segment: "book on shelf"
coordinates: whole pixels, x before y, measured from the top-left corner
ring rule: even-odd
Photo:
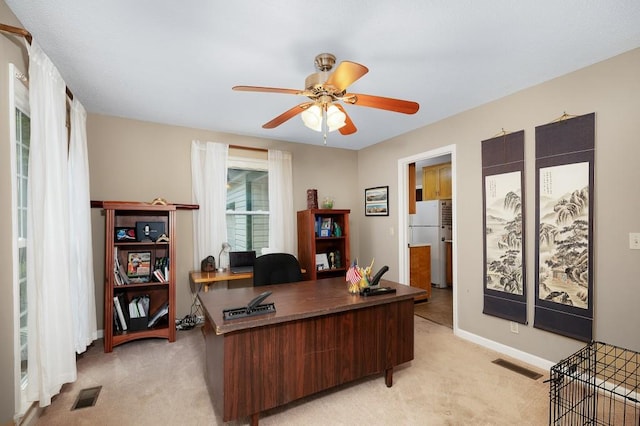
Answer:
[[[154,279],[158,282],[162,283],[166,283],[167,282],[163,272],[159,269],[157,269],[153,271]]]
[[[122,285],[129,284],[130,280],[126,273],[126,272],[119,260],[118,253],[118,248],[114,246],[114,274],[115,284],[119,286]]]
[[[131,282],[124,269],[124,268],[120,262],[118,262],[118,271],[122,281],[124,284],[128,284]]]
[[[119,332],[122,331],[121,328],[117,312],[113,315],[112,314],[113,324],[113,329],[115,332]],[[114,310],[116,309],[115,302],[114,303]]]
[[[156,311],[150,319],[148,323],[148,327],[150,328],[154,326],[161,318],[167,315],[168,315],[169,305],[167,300],[166,302],[164,302],[162,306],[156,310]]]
[[[155,281],[162,283],[167,283],[169,275],[169,257],[156,257],[154,265],[153,277]]]
[[[124,310],[123,311],[123,307],[119,300],[122,299],[118,296],[114,296],[114,306],[117,313],[118,318],[120,322],[120,326],[121,330],[126,331],[127,329],[127,322],[125,316],[125,312],[129,312]]]
[[[121,280],[121,276],[120,278],[119,273],[117,267],[114,267],[114,283],[116,286],[120,286],[124,284],[123,283]]]

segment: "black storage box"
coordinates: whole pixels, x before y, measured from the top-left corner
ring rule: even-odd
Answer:
[[[136,235],[137,241],[141,242],[148,241],[156,241],[158,237],[159,237],[165,233],[165,226],[164,222],[136,222]]]
[[[145,317],[130,318],[129,327],[130,331],[137,331],[146,330],[148,325],[148,316],[143,316]]]

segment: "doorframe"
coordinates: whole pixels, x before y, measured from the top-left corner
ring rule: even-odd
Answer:
[[[453,330],[455,335],[458,329],[458,322],[457,307],[458,303],[457,266],[457,204],[457,184],[456,145],[453,144],[402,158],[398,159],[398,205],[397,209],[398,213],[398,250],[399,282],[409,286],[409,255],[408,244],[409,240],[408,221],[408,202],[409,198],[408,189],[408,174],[409,164],[428,159],[445,155],[451,155],[451,176],[453,208],[452,214],[453,228],[453,254]]]

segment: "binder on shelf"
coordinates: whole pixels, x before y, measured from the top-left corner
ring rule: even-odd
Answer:
[[[145,304],[143,301],[146,297],[147,301],[147,307],[148,303],[149,295],[139,296],[133,298],[129,304],[130,318],[130,331],[136,331],[143,330],[147,328],[148,320],[148,307],[145,311]]]
[[[150,299],[149,295],[139,296],[139,300],[138,303],[142,306],[141,308],[143,312],[144,310],[145,316],[149,317],[150,312],[149,311]]]

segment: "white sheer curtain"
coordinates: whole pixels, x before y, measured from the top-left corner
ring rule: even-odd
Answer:
[[[91,217],[90,204],[88,159],[87,150],[86,121],[86,111],[78,100],[74,99],[71,106],[70,122],[71,126],[68,167],[69,175],[69,211],[71,212],[73,224],[70,228],[70,276],[72,315],[74,330],[74,348],[77,353],[82,353],[97,337],[94,272],[93,267]]]
[[[34,40],[29,48],[30,61],[29,65],[31,125],[27,211],[27,284],[28,306],[28,376],[27,397],[28,401],[38,401],[41,407],[50,405],[52,396],[58,393],[63,383],[76,381],[76,369],[70,297],[69,246],[69,213],[67,157],[67,142],[65,124],[65,83],[55,67]]]
[[[193,203],[199,204],[199,209],[193,211],[194,261],[194,270],[199,270],[201,260],[212,254],[216,259],[216,265],[220,265],[218,255],[222,247],[222,243],[227,242],[226,215],[227,176],[228,144],[209,142],[202,142],[194,140],[191,146],[192,190]]]
[[[275,249],[281,252],[295,254],[295,240],[296,236],[295,231],[296,217],[294,213],[293,202],[292,167],[292,158],[291,153],[277,150],[268,150],[268,157],[269,191],[269,248]]]

